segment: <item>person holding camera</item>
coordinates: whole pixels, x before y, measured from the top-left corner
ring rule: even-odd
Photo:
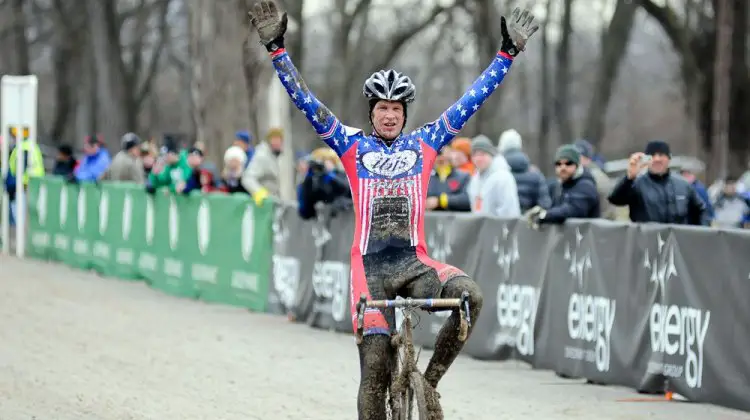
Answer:
[[[680,176],[670,172],[671,151],[668,143],[661,141],[652,141],[647,144],[644,153],[635,153],[630,157],[627,173],[615,186],[609,197],[609,202],[616,206],[628,206],[631,221],[644,223],[651,222],[670,224],[710,225],[710,218],[703,201],[689,182]],[[649,170],[645,173],[641,173],[645,168]]]
[[[298,188],[298,211],[301,218],[310,219],[317,216],[316,205],[321,202],[332,206],[337,210],[346,210],[352,208],[352,198],[347,178],[340,161],[334,151],[328,148],[320,148],[313,151],[309,159],[309,168],[306,176]]]

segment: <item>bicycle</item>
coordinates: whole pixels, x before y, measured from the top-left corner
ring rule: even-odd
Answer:
[[[463,291],[461,298],[419,299],[405,298],[390,300],[374,300],[368,301],[365,294],[361,295],[357,307],[357,327],[356,340],[358,345],[363,341],[364,317],[366,309],[371,308],[383,309],[388,308],[403,309],[404,315],[400,330],[391,336],[391,344],[397,351],[396,361],[393,365],[386,403],[387,409],[391,420],[427,420],[429,415],[429,409],[442,412],[439,402],[436,398],[430,401],[426,398],[424,377],[417,367],[419,355],[415,353],[414,345],[412,339],[412,319],[417,309],[430,310],[445,310],[458,307],[460,314],[459,338],[462,342],[466,340],[471,322],[469,307],[469,292]],[[416,408],[416,417],[414,412]]]

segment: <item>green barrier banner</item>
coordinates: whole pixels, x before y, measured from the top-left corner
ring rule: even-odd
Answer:
[[[145,280],[151,287],[172,295],[200,299],[209,302],[245,307],[254,311],[264,311],[269,290],[272,253],[272,227],[273,205],[269,203],[258,208],[246,195],[197,194],[189,196],[178,196],[161,192],[147,195],[142,186],[127,183],[69,184],[56,176],[31,180],[29,191],[29,237],[27,255],[35,258],[56,260],[80,269],[93,269],[105,275],[128,280]]]

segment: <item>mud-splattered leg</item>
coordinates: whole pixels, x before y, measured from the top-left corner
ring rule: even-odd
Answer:
[[[390,383],[391,361],[393,360],[394,350],[390,343],[390,337],[385,335],[369,335],[364,337],[362,342],[359,346],[359,352],[361,372],[361,377],[358,398],[358,420],[387,420],[385,400],[387,390]]]
[[[433,355],[425,372],[424,378],[431,387],[436,388],[438,383],[462,349],[464,343],[458,340],[460,321],[460,310],[454,310],[438,334]],[[460,276],[447,281],[443,286],[440,294],[440,298],[460,298],[463,291],[468,291],[470,296],[469,300],[472,324],[469,334],[476,324],[483,302],[481,291],[476,283],[468,277]]]

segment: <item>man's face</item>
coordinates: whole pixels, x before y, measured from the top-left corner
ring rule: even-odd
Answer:
[[[724,185],[723,189],[723,193],[728,196],[733,196],[736,194],[737,188],[737,182],[734,180],[727,180]]]
[[[652,159],[648,169],[651,173],[659,175],[664,174],[668,171],[670,162],[669,156],[661,153],[657,153],[652,155]]]
[[[268,142],[271,149],[276,152],[281,152],[283,148],[283,138],[280,136],[273,136],[269,138]]]
[[[247,151],[249,146],[248,143],[245,142],[241,140],[235,140],[232,145],[240,148],[245,151]]]
[[[392,140],[398,137],[403,129],[405,116],[403,104],[399,102],[381,100],[374,106],[372,113],[372,123],[375,130],[384,140]]]
[[[555,168],[556,174],[559,179],[564,182],[572,178],[577,170],[577,166],[575,163],[565,159],[561,159],[555,162]]]
[[[469,160],[465,153],[461,151],[454,149],[452,149],[452,151],[450,155],[451,162],[454,167],[460,167],[468,162]]]
[[[191,168],[195,168],[199,167],[202,163],[203,161],[203,157],[196,153],[190,153],[187,158],[188,164]]]
[[[695,181],[696,177],[692,172],[685,170],[684,170],[680,172],[682,177],[686,179],[688,182],[692,183]]]
[[[585,166],[589,165],[592,162],[591,159],[583,155],[581,155],[580,160],[582,165]]]
[[[436,166],[443,166],[450,165],[452,164],[451,160],[451,156],[455,153],[450,147],[444,147],[440,154],[437,156],[436,161]]]
[[[99,148],[100,148],[98,144],[85,143],[84,146],[84,153],[89,156],[95,155],[99,152]]]
[[[57,157],[57,161],[63,161],[61,162],[68,161],[70,158],[70,156],[69,156],[63,152],[59,151],[58,152]]]
[[[171,165],[177,163],[179,160],[179,156],[177,153],[173,152],[168,152],[166,156],[166,162]]]
[[[481,171],[485,170],[491,166],[493,160],[493,156],[486,152],[479,150],[472,152],[472,161],[477,168]]]

